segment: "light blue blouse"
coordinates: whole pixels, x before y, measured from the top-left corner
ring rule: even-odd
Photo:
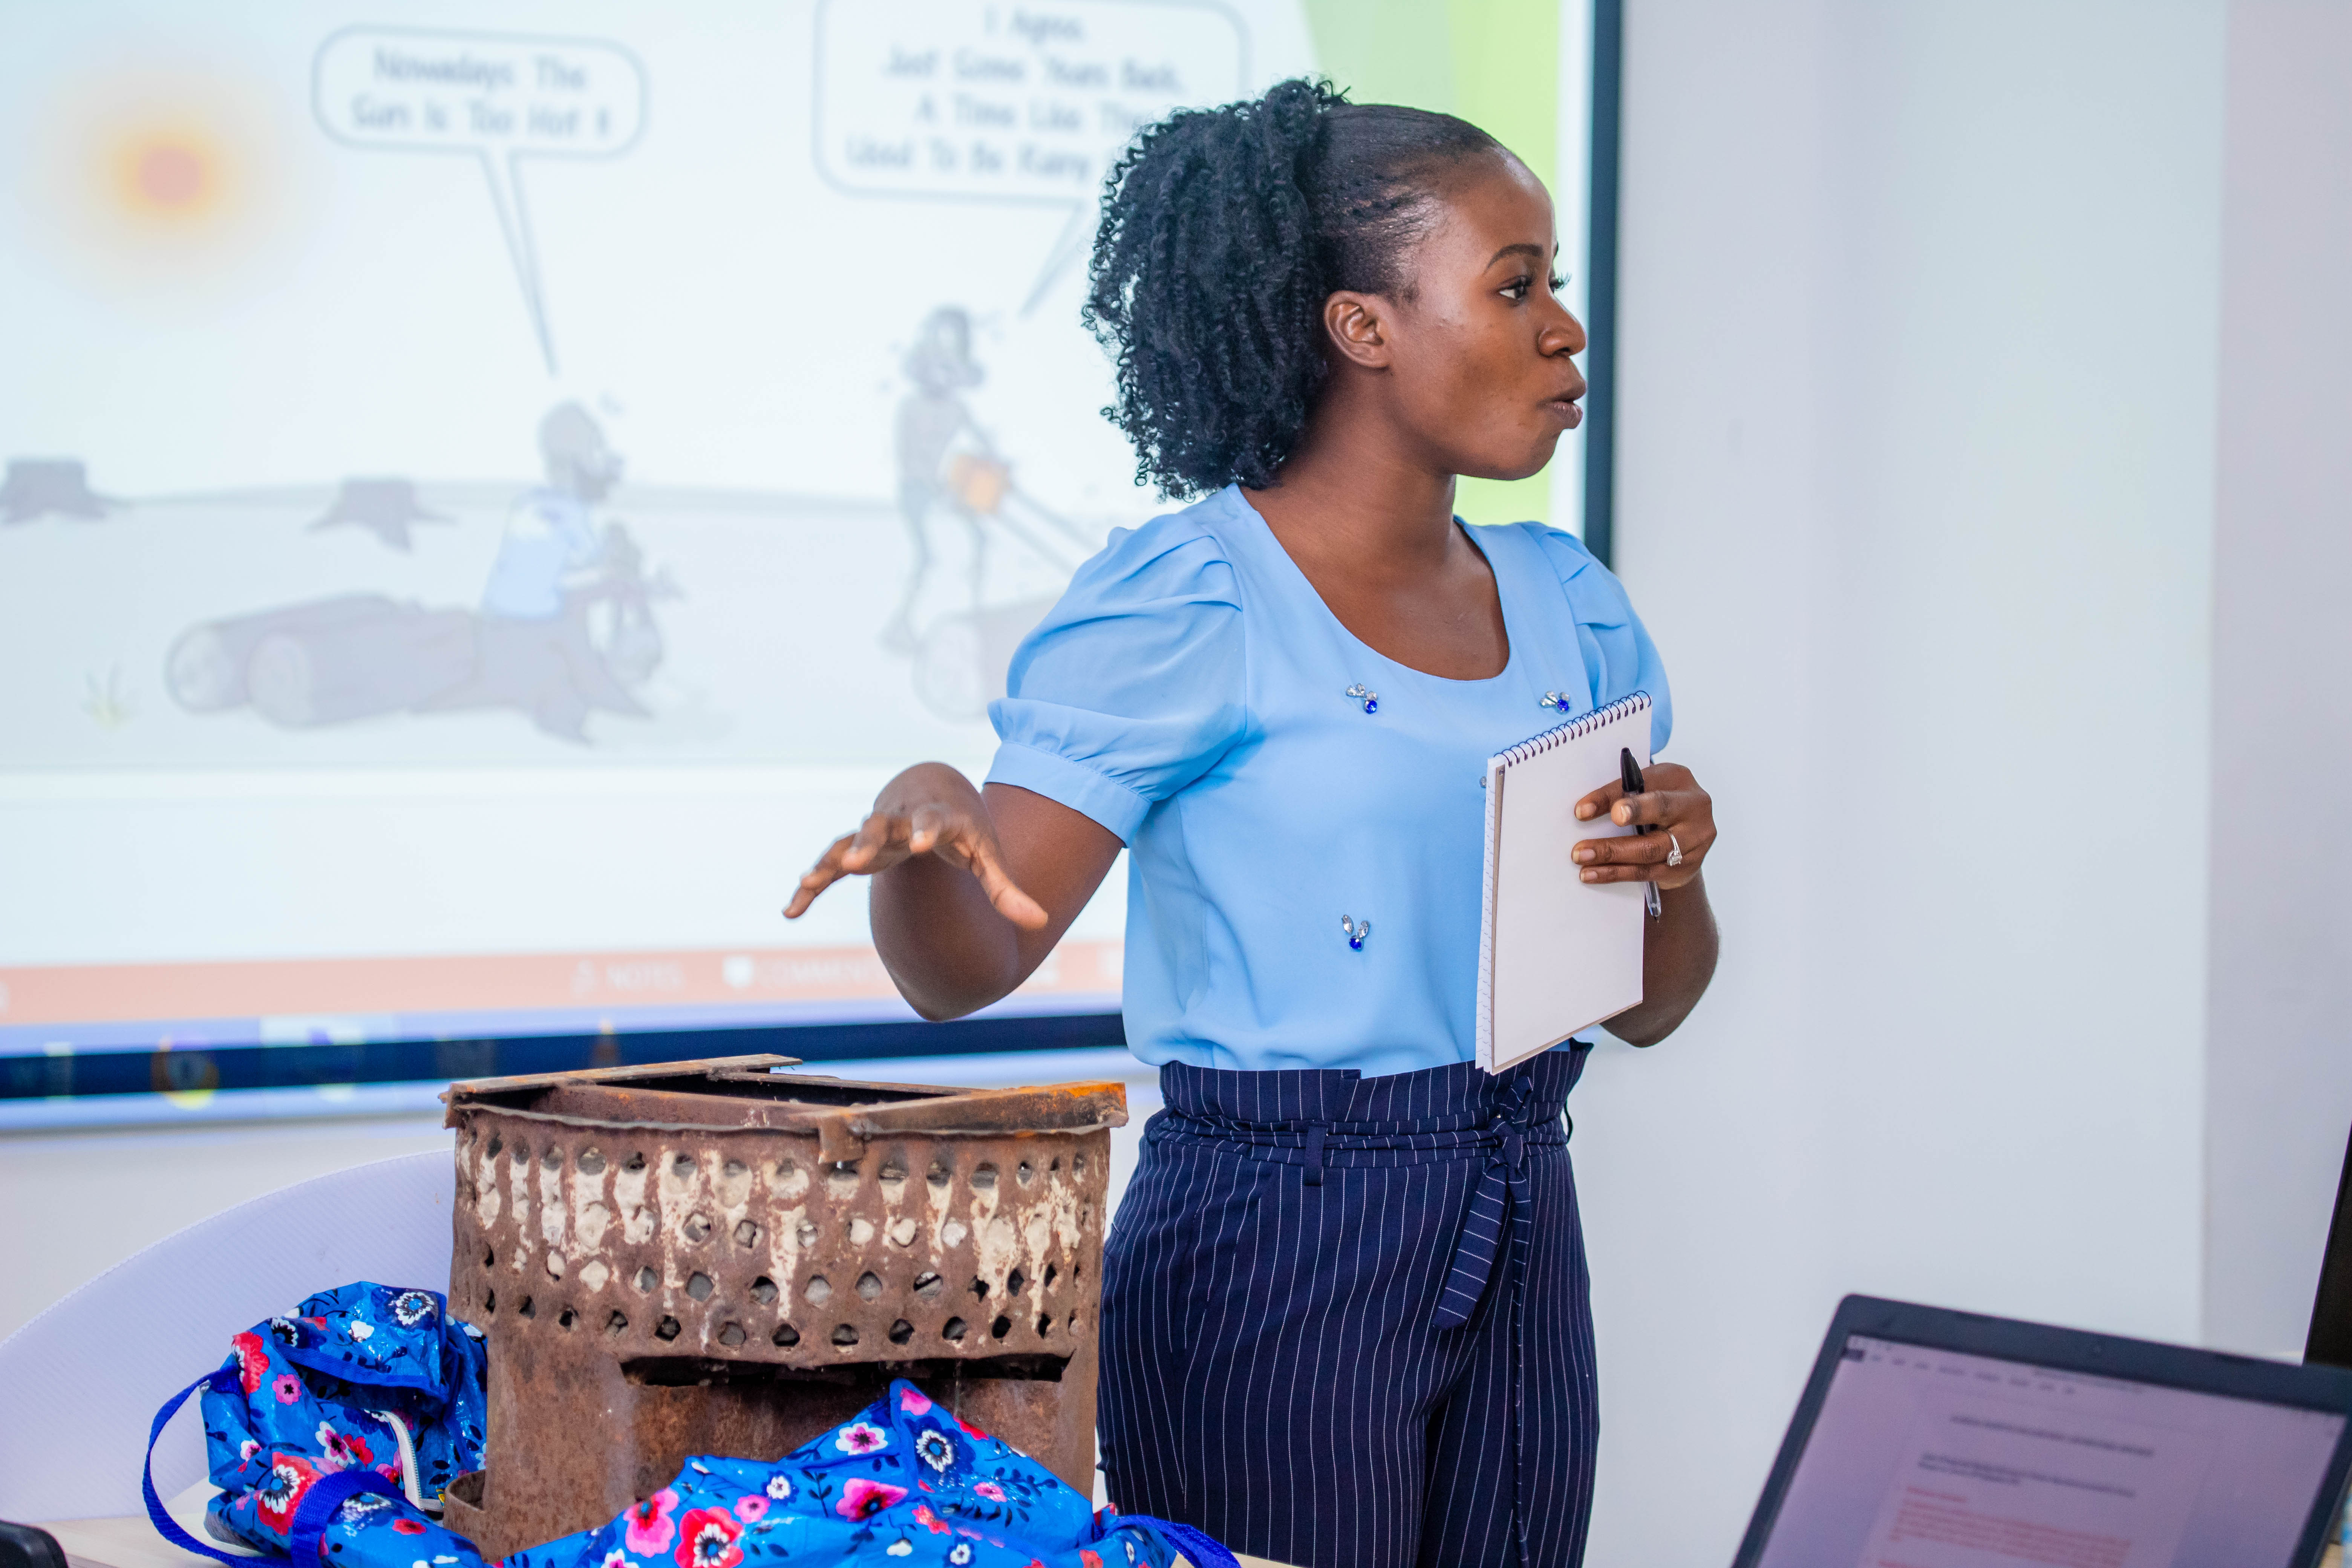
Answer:
[[[1571,715],[1642,690],[1654,699],[1653,750],[1666,743],[1672,714],[1662,663],[1619,582],[1570,535],[1532,523],[1469,530],[1494,570],[1510,647],[1506,668],[1487,680],[1443,679],[1392,662],[1346,631],[1238,489],[1230,487],[1183,510],[1114,534],[1014,654],[1005,698],[990,707],[1001,744],[988,780],[1029,789],[1084,813],[1129,844],[1131,868],[1123,990],[1127,1039],[1141,1059],[1241,1070],[1355,1068],[1370,1077],[1473,1059],[1475,983],[1483,875],[1484,768],[1490,754],[1563,721],[1543,694],[1567,693]],[[1372,927],[1361,948],[1352,947],[1341,917]]]

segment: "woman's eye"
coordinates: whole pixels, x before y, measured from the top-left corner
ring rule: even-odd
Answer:
[[[1565,276],[1554,275],[1548,279],[1549,288],[1555,293],[1564,289],[1568,280]]]
[[[1524,302],[1532,286],[1532,279],[1523,277],[1506,286],[1501,292],[1516,302]]]

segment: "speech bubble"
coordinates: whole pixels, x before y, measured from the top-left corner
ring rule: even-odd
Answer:
[[[339,142],[368,150],[467,154],[478,160],[549,373],[557,367],[520,173],[524,158],[611,158],[629,151],[643,131],[646,79],[641,63],[621,45],[597,40],[392,27],[351,27],[329,36],[313,58],[313,111],[322,129]]]
[[[1247,79],[1247,37],[1239,18],[1217,5],[1181,0],[1055,0],[1031,5],[978,0],[821,0],[816,16],[814,153],[820,174],[846,193],[909,198],[1028,203],[1067,208],[1070,216],[1022,310],[1025,315],[1087,240],[1091,205],[1105,176],[1137,132],[1178,107],[1226,102],[1241,95]]]

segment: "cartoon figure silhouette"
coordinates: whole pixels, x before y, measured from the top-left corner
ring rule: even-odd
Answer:
[[[981,518],[993,510],[1007,487],[1008,470],[975,422],[961,394],[982,382],[984,372],[971,358],[971,320],[962,309],[944,305],[930,311],[902,366],[911,388],[898,405],[895,430],[899,509],[913,544],[915,557],[898,605],[882,637],[885,647],[909,653],[917,647],[916,611],[935,571],[932,524],[941,511],[962,526],[969,547],[966,570],[970,610],[981,608],[987,539]]]
[[[433,608],[369,594],[346,595],[200,625],[183,634],[166,658],[167,684],[180,706],[201,713],[248,707],[282,728],[314,728],[389,714],[503,707],[522,711],[545,733],[584,744],[588,714],[599,710],[642,716],[648,712],[629,689],[652,676],[665,651],[652,605],[677,595],[666,574],[646,575],[641,552],[620,522],[597,522],[594,509],[611,492],[623,467],[595,420],[577,403],[565,403],[545,416],[538,434],[546,482],[520,497],[509,512],[479,610]]]
[[[549,412],[540,425],[539,444],[547,482],[519,499],[510,510],[482,605],[483,615],[523,621],[551,619],[562,614],[566,585],[584,579],[597,563],[599,542],[592,509],[606,498],[620,477],[624,462],[611,448],[598,422],[577,402],[564,402]]]

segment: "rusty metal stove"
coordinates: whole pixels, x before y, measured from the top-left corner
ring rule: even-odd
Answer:
[[[489,1422],[485,1469],[449,1489],[446,1521],[492,1558],[604,1521],[667,1482],[694,1452],[772,1458],[850,1416],[895,1376],[908,1376],[961,1416],[1022,1447],[1074,1487],[1091,1493],[1098,1295],[1110,1129],[1126,1121],[1124,1089],[1116,1082],[986,1091],[854,1082],[781,1072],[793,1058],[761,1056],[457,1083],[445,1097],[457,1147],[451,1308],[488,1334]]]

